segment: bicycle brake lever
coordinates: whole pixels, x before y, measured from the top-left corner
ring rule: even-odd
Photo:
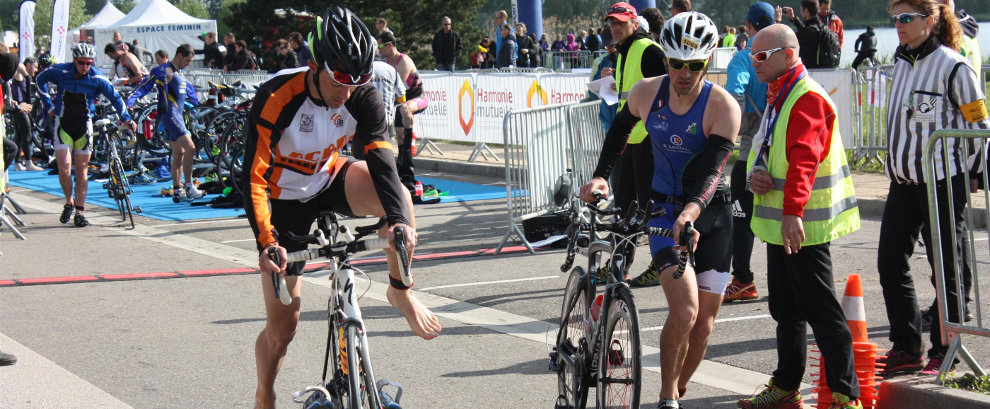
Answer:
[[[677,270],[673,274],[673,279],[678,279],[684,274],[686,265],[689,263],[693,268],[696,263],[694,252],[694,231],[693,222],[689,221],[685,223],[680,239],[681,245],[686,247],[686,249],[681,251],[680,256],[680,263]]]
[[[284,275],[279,274],[277,271],[272,274],[272,279],[275,297],[279,299],[284,305],[289,305],[292,301],[292,296],[289,294],[287,289],[284,293],[280,290],[287,287]],[[282,260],[276,248],[270,247],[267,251],[268,257],[275,263],[278,268],[281,264]]]

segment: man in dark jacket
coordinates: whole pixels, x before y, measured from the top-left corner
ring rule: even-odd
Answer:
[[[312,51],[308,43],[299,32],[293,32],[289,34],[288,42],[291,50],[295,52],[297,56],[298,63],[297,67],[302,67],[307,65],[309,61],[313,61],[313,56]]]
[[[531,37],[526,34],[526,25],[523,23],[517,23],[515,26],[515,37],[518,50],[517,53],[517,67],[532,67],[536,65],[532,63],[538,58],[537,55],[539,49]]]
[[[432,43],[432,49],[438,70],[447,71],[455,71],[456,58],[462,50],[462,44],[459,36],[457,32],[452,30],[452,23],[450,18],[446,16],[442,18],[442,28],[435,33]]]
[[[783,6],[782,10],[783,16],[790,18],[795,27],[800,49],[800,57],[805,67],[810,69],[817,68],[833,68],[831,67],[825,67],[818,62],[818,51],[821,44],[819,44],[819,30],[830,29],[826,26],[824,26],[818,16],[819,6],[818,0],[803,0],[801,3],[801,19],[799,20],[795,15],[792,8]]]
[[[204,44],[203,53],[204,57],[204,61],[207,67],[215,69],[222,69],[224,65],[224,54],[219,49],[219,47],[216,41],[216,32],[207,32],[203,38]]]
[[[868,26],[865,32],[858,37],[853,48],[858,53],[852,64],[852,69],[857,69],[860,64],[869,59],[875,67],[879,64],[875,57],[877,40],[872,26]]]
[[[276,50],[277,54],[273,57],[271,66],[269,68],[268,73],[275,73],[283,69],[296,68],[298,65],[298,58],[296,53],[292,50],[290,48],[287,40],[283,39],[278,39],[276,42]]]
[[[498,48],[498,53],[497,57],[496,68],[506,68],[516,65],[517,56],[516,51],[516,41],[509,24],[505,23],[500,29],[500,37],[502,40]]]

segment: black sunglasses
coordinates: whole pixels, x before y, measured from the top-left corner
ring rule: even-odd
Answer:
[[[678,59],[671,58],[667,58],[667,63],[672,69],[679,70],[683,69],[686,65],[690,71],[695,72],[700,72],[706,67],[708,63],[708,59],[702,60],[686,61]]]

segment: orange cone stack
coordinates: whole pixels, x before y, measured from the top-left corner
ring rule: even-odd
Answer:
[[[855,370],[860,386],[860,396],[864,409],[871,409],[875,407],[876,403],[878,382],[881,378],[877,375],[876,360],[879,351],[877,345],[869,341],[865,315],[861,279],[858,274],[851,274],[848,279],[843,299],[841,303],[852,337]],[[827,408],[831,400],[831,393],[826,384],[824,362],[819,362],[818,393],[818,408]]]

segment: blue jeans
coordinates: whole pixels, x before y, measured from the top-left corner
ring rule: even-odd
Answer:
[[[456,70],[454,62],[446,63],[442,63],[438,62],[437,65],[437,70],[444,71],[450,71],[452,72]]]

